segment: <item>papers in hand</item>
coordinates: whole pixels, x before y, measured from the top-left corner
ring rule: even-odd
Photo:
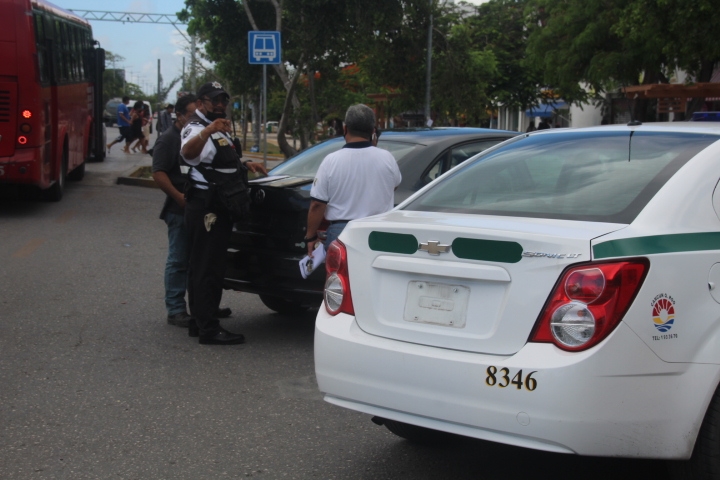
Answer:
[[[313,252],[313,257],[305,256],[299,263],[300,271],[303,279],[306,279],[313,271],[321,266],[325,259],[325,251],[324,246],[322,242],[318,242]]]

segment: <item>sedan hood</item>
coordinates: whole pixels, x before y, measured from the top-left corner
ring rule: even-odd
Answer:
[[[357,323],[367,333],[396,340],[437,347],[490,354],[509,355],[516,353],[527,341],[544,304],[562,272],[568,265],[591,260],[591,240],[627,226],[622,224],[406,211],[394,211],[387,214],[351,222],[339,238],[347,246],[350,283]]]

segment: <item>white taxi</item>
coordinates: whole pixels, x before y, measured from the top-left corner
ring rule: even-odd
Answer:
[[[720,124],[672,123],[542,131],[513,138],[449,172],[388,213],[351,222],[328,251],[324,306],[318,312],[315,334],[315,359],[318,384],[328,403],[373,415],[373,421],[410,440],[424,440],[446,432],[535,449],[581,455],[689,459],[681,468],[720,471],[720,193]]]

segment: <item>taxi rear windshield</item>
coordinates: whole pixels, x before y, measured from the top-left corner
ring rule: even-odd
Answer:
[[[649,132],[569,132],[550,135],[530,135],[493,150],[451,173],[409,204],[403,209],[418,211],[433,211],[622,223],[631,223],[654,195],[689,159],[720,138],[715,135],[683,133]]]

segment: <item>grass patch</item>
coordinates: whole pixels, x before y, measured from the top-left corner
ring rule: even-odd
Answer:
[[[146,167],[141,167],[134,171],[130,176],[134,178],[152,179],[152,167],[148,166],[144,166]]]

